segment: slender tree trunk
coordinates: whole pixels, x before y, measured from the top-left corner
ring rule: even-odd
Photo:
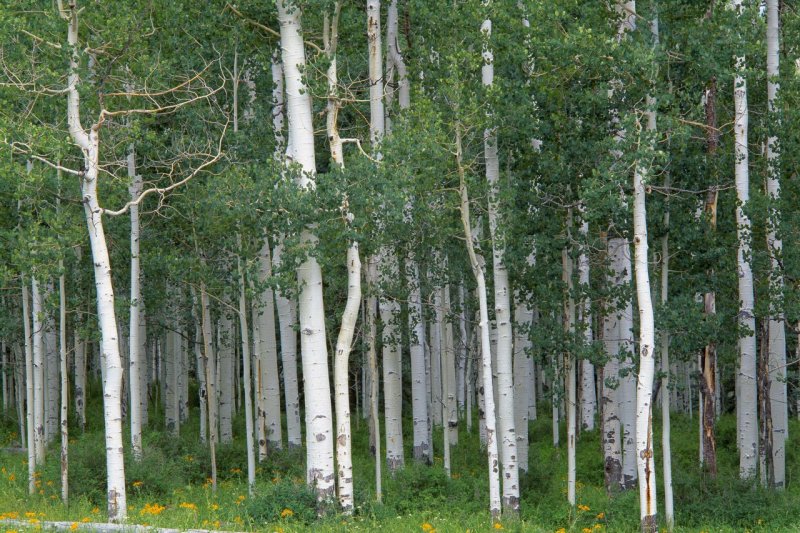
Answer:
[[[493,523],[498,523],[502,510],[502,505],[500,495],[500,474],[498,466],[499,460],[496,437],[494,396],[493,392],[492,371],[487,293],[486,289],[484,260],[482,256],[477,255],[473,242],[474,237],[471,225],[469,201],[465,178],[465,172],[462,162],[462,149],[460,125],[456,125],[456,161],[459,175],[460,203],[460,210],[468,254],[473,272],[476,279],[480,313],[482,368],[482,385],[484,400],[484,409],[486,433],[486,444],[489,479],[489,508]]]
[[[131,255],[130,272],[130,306],[129,329],[130,401],[131,405],[129,410],[131,437],[132,453],[135,460],[141,460],[142,454],[142,410],[143,406],[140,374],[144,372],[142,343],[140,321],[143,306],[140,283],[141,279],[140,268],[140,233],[139,210],[138,203],[130,207],[131,228],[130,233],[130,251]],[[128,149],[127,161],[128,175],[131,180],[128,193],[133,201],[142,193],[142,178],[136,173],[135,145],[131,144]]]
[[[32,342],[30,298],[27,285],[27,277],[22,275],[22,296],[23,330],[25,337],[24,347],[25,353],[26,414],[26,438],[28,469],[28,491],[30,495],[35,495],[35,489],[37,457],[36,455],[37,443],[35,423],[35,392],[34,353]]]
[[[515,423],[519,469],[524,472],[528,472],[529,448],[528,436],[529,420],[529,409],[528,402],[530,395],[530,389],[534,386],[531,373],[532,360],[529,354],[531,346],[530,336],[533,320],[533,314],[522,296],[518,291],[516,298],[515,316],[514,320],[515,324],[514,359],[515,417]]]
[[[259,460],[265,460],[268,446],[277,449],[282,449],[282,433],[280,397],[280,376],[278,371],[277,348],[275,325],[275,312],[274,295],[272,289],[268,287],[262,293],[263,301],[260,308],[256,307],[258,313],[254,318],[258,332],[258,364],[257,377],[263,397],[260,402],[260,407],[263,411],[259,415],[262,420],[259,425],[265,428],[267,442],[262,443],[259,439]],[[272,277],[272,266],[269,239],[265,236],[259,255],[259,283],[263,286],[268,279]]]
[[[619,397],[620,387],[619,362],[621,330],[620,332],[621,317],[619,309],[621,302],[617,300],[606,301],[606,310],[603,320],[603,342],[608,359],[603,369],[604,385],[602,391],[603,437],[606,493],[610,496],[616,494],[622,487],[622,429],[620,419],[620,411],[621,403]],[[631,264],[625,257],[628,247],[627,240],[620,238],[610,238],[607,244],[610,271],[606,280],[611,287],[618,288],[629,283],[629,272],[624,269]]]
[[[746,81],[743,75],[745,64],[745,56],[735,56],[735,64],[737,73],[734,79],[734,99],[735,115],[734,126],[735,148],[735,178],[738,203],[736,213],[738,248],[737,259],[739,294],[739,306],[738,321],[740,330],[739,347],[739,389],[736,395],[737,403],[740,407],[740,423],[737,427],[740,441],[740,476],[743,480],[756,476],[758,455],[757,393],[756,376],[756,347],[754,305],[754,291],[751,261],[751,222],[745,211],[749,200],[749,179],[748,130],[749,118]],[[742,7],[742,0],[731,0],[731,6],[739,12]]]
[[[202,331],[204,362],[207,392],[206,396],[208,416],[209,438],[209,445],[211,464],[211,476],[212,490],[216,493],[217,481],[216,446],[219,442],[218,427],[218,400],[216,390],[216,358],[213,347],[213,339],[210,304],[204,281],[201,281],[200,289],[201,295]]]
[[[588,252],[588,221],[583,220],[579,229],[580,234],[581,248],[578,260],[578,280],[580,287],[580,295],[581,299],[579,310],[580,324],[584,345],[589,346],[593,343],[593,328],[591,310],[591,301],[589,296],[590,284],[590,272]],[[595,426],[595,413],[597,409],[595,382],[595,367],[589,359],[583,358],[581,362],[581,375],[580,430],[593,431]]]
[[[63,260],[59,260],[59,267],[61,274],[59,278],[59,324],[60,380],[61,390],[60,407],[61,465],[61,497],[64,504],[68,504],[68,494],[69,490],[68,479],[68,445],[69,441],[68,422],[69,390],[69,379],[67,355],[66,324],[66,303],[65,280]]]
[[[244,400],[245,410],[247,471],[248,475],[248,491],[251,496],[255,485],[256,466],[255,468],[253,404],[251,390],[252,378],[249,333],[247,317],[247,310],[245,272],[241,256],[242,251],[241,236],[237,234],[239,253],[237,257],[237,267],[239,278],[239,319],[241,342],[241,352],[243,367]]]
[[[633,235],[635,255],[635,284],[639,314],[639,367],[636,400],[636,443],[637,467],[639,482],[641,529],[644,533],[657,532],[657,507],[652,415],[653,386],[655,374],[655,335],[654,314],[650,284],[648,257],[648,237],[646,213],[646,202],[644,181],[648,170],[640,161],[634,169],[634,231]],[[648,118],[647,131],[652,136],[656,130],[656,102],[654,97],[647,96]]]
[[[374,447],[375,471],[376,500],[381,503],[382,497],[381,452],[380,435],[379,400],[379,385],[376,340],[377,335],[376,326],[376,313],[377,299],[373,294],[367,297],[365,313],[366,323],[365,327],[368,350],[369,382],[370,397],[369,402],[370,415],[371,443]],[[376,266],[373,259],[367,265],[366,279],[368,284],[374,284],[377,278]]]
[[[510,302],[510,289],[505,257],[505,240],[502,234],[499,209],[499,162],[497,144],[497,134],[495,129],[486,129],[484,133],[484,148],[486,167],[486,178],[489,185],[489,197],[488,204],[490,232],[492,237],[495,311],[498,331],[497,360],[498,425],[501,447],[501,460],[503,471],[503,508],[509,513],[516,514],[519,510],[519,479],[517,446],[514,419],[513,362],[512,364],[513,342]],[[493,55],[489,45],[492,27],[491,19],[486,19],[481,26],[483,37],[483,53],[482,82],[485,87],[492,87],[494,78]]]
[[[43,307],[42,295],[39,289],[39,284],[34,274],[31,278],[32,282],[32,288],[33,342],[34,390],[34,401],[33,405],[34,419],[34,435],[35,466],[44,465],[45,453],[45,406],[44,399],[45,383],[44,360],[44,335],[42,319],[43,313]]]
[[[669,349],[670,339],[669,332],[665,327],[661,332],[661,369],[662,373],[661,384],[662,434],[663,470],[665,498],[665,514],[668,530],[672,531],[674,527],[674,512],[672,478],[670,407],[670,396],[671,378],[669,356]],[[664,229],[665,233],[662,237],[661,262],[661,301],[662,307],[666,307],[668,302],[669,284],[669,242],[670,220],[669,204],[668,199],[665,208],[663,218]],[[666,174],[664,187],[669,190],[670,184],[669,174]]]
[[[287,440],[289,449],[302,446],[302,438],[297,367],[297,334],[296,330],[297,318],[297,310],[295,301],[286,297],[279,286],[275,294],[278,315],[283,377],[285,409],[287,424]],[[283,246],[281,237],[273,252],[273,267],[280,268]]]
[[[776,133],[781,123],[777,102],[779,87],[779,71],[780,19],[778,0],[767,0],[767,85],[769,114],[767,148],[768,171],[767,190],[771,204],[767,240],[771,263],[770,284],[770,293],[771,305],[768,331],[770,410],[772,417],[772,460],[775,488],[783,489],[786,481],[786,447],[785,442],[788,436],[788,404],[786,372],[786,341],[783,293],[785,285],[781,263],[783,246],[780,235],[781,215],[778,207],[780,200],[780,149],[779,140]]]
[[[347,256],[348,274],[348,289],[346,306],[342,316],[342,323],[336,347],[334,372],[337,433],[337,455],[339,494],[339,502],[345,514],[351,514],[354,508],[353,473],[351,442],[349,384],[349,357],[359,311],[361,296],[361,265],[357,242],[353,241],[349,247]]]
[[[567,499],[571,507],[576,507],[576,445],[577,432],[576,403],[576,359],[575,354],[568,350],[564,354],[564,360],[567,413],[566,412],[567,430]],[[563,316],[565,338],[570,344],[574,343],[576,312],[574,296],[573,261],[568,248],[563,248],[562,253],[562,275],[565,288]],[[572,215],[570,210],[567,223],[568,227],[567,233],[572,223]]]
[[[428,422],[429,418],[426,383],[424,338],[425,333],[420,282],[419,267],[411,254],[406,265],[410,273],[409,319],[412,409],[413,425],[413,455],[414,459],[431,465],[432,459],[428,437]]]

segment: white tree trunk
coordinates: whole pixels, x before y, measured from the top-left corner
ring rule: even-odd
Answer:
[[[357,241],[349,246],[347,255],[348,277],[347,303],[342,316],[342,323],[336,347],[334,375],[337,434],[337,453],[339,502],[345,514],[351,514],[354,508],[353,473],[351,446],[349,383],[349,357],[361,300],[361,265]]]
[[[591,301],[589,297],[590,272],[588,252],[588,221],[583,220],[579,229],[581,246],[580,254],[578,260],[578,280],[580,287],[581,300],[579,309],[580,325],[584,338],[584,345],[590,346],[593,341],[593,331],[591,309]],[[580,421],[582,430],[593,431],[595,426],[595,413],[597,409],[595,383],[595,371],[594,366],[590,360],[583,358],[581,362],[581,390]],[[580,210],[583,212],[583,205]]]
[[[460,211],[467,249],[473,273],[476,279],[479,305],[481,337],[482,371],[482,387],[484,394],[484,409],[489,482],[489,506],[492,522],[498,522],[502,511],[502,504],[500,496],[500,483],[499,460],[496,437],[495,411],[492,376],[492,364],[490,340],[490,325],[488,311],[488,303],[485,276],[484,258],[477,255],[474,247],[470,216],[469,199],[465,179],[465,172],[462,162],[461,131],[460,126],[456,124],[456,155],[460,184]]]
[[[515,322],[514,359],[514,370],[515,406],[514,412],[519,470],[528,472],[528,454],[529,444],[528,440],[529,414],[528,402],[530,390],[533,386],[531,371],[532,367],[532,361],[529,355],[529,351],[531,347],[530,336],[533,318],[533,313],[528,306],[522,295],[517,293],[514,321]]]
[[[72,49],[68,79],[67,119],[72,142],[83,151],[85,169],[82,178],[81,189],[94,269],[98,319],[101,338],[101,359],[104,372],[103,387],[107,482],[107,506],[109,522],[120,522],[126,519],[127,512],[123,449],[121,404],[123,375],[122,360],[119,350],[114,296],[111,274],[111,267],[102,218],[103,211],[99,205],[97,190],[99,174],[99,125],[92,126],[88,131],[83,128],[80,121],[78,58],[78,13],[77,2],[73,2],[62,15],[68,22],[68,43]]]
[[[207,443],[208,435],[208,416],[205,361],[203,356],[202,331],[201,333],[202,312],[195,304],[193,310],[195,326],[193,344],[196,363],[196,378],[198,382],[198,398],[199,404],[200,440],[203,444]]]
[[[216,451],[216,446],[219,441],[218,427],[218,402],[216,382],[216,356],[214,352],[214,342],[212,328],[210,304],[204,281],[201,281],[200,287],[201,297],[200,303],[202,316],[202,328],[204,363],[207,389],[206,399],[208,415],[209,439],[209,444],[211,464],[212,491],[216,491],[217,482]]]
[[[448,435],[448,441],[451,446],[458,445],[458,410],[456,396],[456,362],[450,291],[450,287],[448,283],[441,288],[443,295],[443,309],[445,318],[443,331],[444,335],[442,367],[444,408],[443,413]]]
[[[505,239],[502,233],[499,209],[499,161],[497,147],[497,135],[495,129],[486,129],[484,133],[484,149],[487,181],[489,185],[488,211],[493,253],[494,291],[494,301],[498,335],[497,350],[497,364],[498,426],[501,445],[500,449],[503,472],[503,505],[507,512],[517,513],[519,509],[519,481],[517,443],[514,421],[514,398],[512,354],[513,350],[513,339],[511,319],[511,297],[505,258]],[[484,41],[483,48],[482,82],[485,87],[492,87],[494,78],[493,55],[489,45],[492,27],[491,19],[486,19],[481,26]]]
[[[745,212],[749,198],[749,175],[748,132],[749,117],[746,81],[742,74],[745,68],[745,56],[735,56],[737,74],[734,79],[734,99],[735,115],[734,126],[735,148],[735,178],[738,203],[736,213],[738,248],[737,259],[738,271],[739,305],[738,322],[740,330],[739,347],[739,389],[736,395],[739,417],[738,432],[740,444],[740,478],[746,479],[755,477],[758,463],[757,385],[756,374],[756,349],[753,277],[751,263],[751,223]],[[731,0],[731,5],[737,11],[741,9],[742,0]]]
[[[37,462],[36,449],[37,442],[34,419],[35,407],[35,393],[34,352],[32,344],[31,317],[31,311],[30,298],[27,285],[27,277],[22,275],[22,296],[23,330],[25,338],[24,347],[25,355],[26,415],[26,439],[28,470],[28,491],[31,495],[35,494],[35,474]]]
[[[778,0],[767,0],[767,84],[769,113],[769,128],[771,132],[767,141],[767,158],[768,164],[767,191],[772,203],[770,211],[770,223],[768,227],[767,240],[771,263],[770,284],[771,302],[768,343],[769,355],[769,382],[770,410],[772,418],[772,461],[773,483],[776,488],[784,488],[786,479],[786,453],[785,444],[788,434],[788,404],[786,370],[786,340],[783,296],[784,282],[782,267],[780,263],[782,256],[782,241],[778,232],[781,222],[781,216],[777,206],[780,200],[780,153],[779,140],[775,132],[780,127],[780,118],[777,107],[777,97],[779,89],[779,73],[780,17]]]
[[[567,350],[564,354],[565,384],[566,391],[567,451],[567,498],[571,508],[576,506],[576,441],[577,437],[576,372],[576,358],[574,353]],[[562,253],[562,274],[566,292],[564,298],[564,306],[563,315],[565,335],[569,338],[573,338],[575,334],[576,316],[576,307],[574,297],[574,286],[573,261],[568,248],[563,248]],[[567,225],[567,233],[572,223],[572,215],[570,209]]]
[[[243,376],[246,434],[246,447],[248,482],[248,492],[252,496],[255,483],[256,468],[255,463],[254,438],[253,404],[251,391],[252,377],[249,334],[247,316],[248,307],[246,299],[246,291],[245,272],[242,262],[241,254],[237,259],[239,282],[239,304],[238,308],[241,340],[241,351],[243,366]],[[241,236],[237,233],[238,247],[241,253]]]
[[[406,267],[410,274],[409,319],[410,343],[411,383],[413,430],[413,459],[429,464],[433,462],[428,437],[428,421],[429,417],[427,396],[426,379],[425,351],[423,343],[425,338],[425,333],[420,282],[419,268],[412,255],[407,260]]]
[[[603,369],[604,384],[602,390],[603,436],[605,480],[607,494],[615,494],[622,486],[622,430],[620,420],[620,401],[618,395],[620,385],[619,368],[620,336],[620,318],[617,308],[620,302],[614,300],[606,302],[606,310],[603,320],[603,342],[608,359]],[[609,260],[609,273],[606,282],[616,289],[625,284],[625,263],[630,264],[625,258],[627,240],[619,238],[608,239],[607,247]]]
[[[375,471],[376,500],[381,503],[382,495],[381,452],[379,406],[379,385],[376,340],[377,336],[376,319],[377,298],[373,294],[366,298],[365,321],[366,338],[368,352],[367,356],[369,371],[369,399],[371,443],[374,447]],[[377,279],[376,263],[371,259],[367,264],[366,278],[367,284],[374,284]]]
[[[43,325],[45,330],[44,342],[45,348],[44,364],[45,370],[45,441],[48,446],[54,441],[59,432],[59,425],[60,373],[59,352],[54,313],[45,309]],[[44,302],[53,302],[55,290],[52,280],[46,283],[46,291],[44,297]]]
[[[443,422],[443,405],[441,372],[442,344],[442,319],[440,311],[442,307],[441,296],[440,292],[434,290],[433,297],[433,301],[435,316],[433,323],[429,325],[430,367],[430,391],[431,419],[434,426],[441,426]]]
[[[129,411],[132,452],[135,460],[140,460],[142,455],[142,412],[144,405],[142,400],[141,375],[145,370],[142,360],[144,354],[142,346],[140,319],[142,315],[143,306],[140,283],[141,279],[140,266],[140,233],[139,210],[138,203],[130,206],[130,251],[131,255],[130,272],[130,312],[129,323],[130,407]],[[129,188],[129,194],[132,200],[138,198],[142,190],[142,181],[141,176],[137,174],[134,147],[132,143],[128,150],[127,161],[128,175],[131,180]]]
[[[334,498],[335,488],[333,426],[323,299],[321,269],[315,258],[311,255],[297,269],[297,277],[300,288],[299,301],[299,316],[306,410],[307,458],[307,483],[314,487],[320,501]],[[289,137],[286,158],[287,163],[297,163],[303,168],[295,183],[302,189],[314,188],[314,175],[316,171],[312,114],[310,94],[304,82],[305,51],[300,21],[301,11],[298,5],[288,6],[285,0],[278,0],[277,4],[281,33],[281,48],[285,79]],[[317,239],[306,229],[300,237],[304,243],[314,248]]]
[[[60,384],[61,388],[60,409],[61,459],[61,497],[64,504],[68,504],[68,446],[69,442],[68,421],[69,393],[69,379],[67,355],[66,312],[66,303],[65,280],[63,260],[59,260],[59,268],[61,272],[59,279],[59,345],[60,367]]]
[[[302,446],[301,415],[297,371],[297,334],[296,330],[297,318],[296,300],[286,298],[279,287],[275,294],[280,331],[281,360],[283,373],[285,411],[287,422],[287,440],[289,448]],[[281,238],[273,251],[273,266],[277,269],[280,265],[283,246]]]
[[[217,385],[218,389],[219,437],[222,444],[231,443],[233,439],[233,415],[234,371],[235,335],[232,320],[227,314],[229,308],[227,304],[220,317],[217,330],[218,380]]]
[[[633,361],[633,308],[631,300],[627,299],[618,310],[619,346],[619,367],[620,381],[617,394],[622,431],[622,485],[625,490],[635,488],[637,482],[636,429],[636,371]],[[613,264],[620,266],[615,268],[621,287],[630,287],[632,283],[632,269],[630,247],[629,243],[623,240],[616,245],[618,257],[614,257]]]
[[[44,465],[45,449],[45,433],[44,420],[45,416],[44,389],[45,378],[44,365],[44,334],[42,320],[43,306],[42,295],[39,289],[39,284],[34,274],[31,278],[32,284],[31,294],[32,298],[33,355],[34,377],[34,401],[33,405],[34,419],[34,447],[36,460],[35,466]]]
[[[275,449],[282,449],[282,434],[280,396],[280,382],[278,370],[274,296],[272,289],[268,287],[262,293],[263,300],[254,320],[258,331],[258,342],[259,381],[263,396],[262,408],[263,424],[266,430],[267,445]],[[259,272],[258,279],[260,284],[264,284],[272,275],[272,268],[269,239],[265,236],[262,247],[259,253]],[[259,441],[259,460],[265,460],[266,449]]]

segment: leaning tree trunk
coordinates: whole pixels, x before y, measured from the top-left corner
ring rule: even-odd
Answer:
[[[67,10],[62,10],[61,14],[68,21],[68,44],[72,49],[68,79],[67,117],[71,139],[82,151],[84,158],[84,170],[81,174],[81,189],[94,269],[98,319],[101,338],[101,359],[104,371],[103,386],[107,482],[107,500],[108,518],[110,522],[120,522],[126,519],[127,511],[122,432],[122,385],[124,373],[119,349],[115,305],[110,262],[102,216],[103,211],[99,204],[97,189],[99,174],[99,123],[86,130],[80,123],[78,56],[78,13],[77,2],[71,2]]]
[[[315,257],[311,254],[297,269],[297,279],[300,287],[299,300],[299,316],[306,410],[307,458],[307,483],[314,488],[320,501],[333,499],[335,492],[335,482],[332,409],[328,365],[321,269]],[[277,0],[277,6],[280,25],[282,58],[285,76],[289,139],[286,159],[300,165],[303,171],[297,176],[296,183],[301,190],[314,190],[316,167],[314,149],[313,125],[310,93],[304,81],[305,49],[300,22],[301,12],[299,6],[287,4],[286,0]],[[312,248],[316,246],[316,238],[308,227],[302,232],[301,239],[303,243]]]
[[[786,379],[786,341],[784,307],[783,301],[784,281],[782,265],[782,241],[780,235],[781,215],[778,207],[780,200],[780,151],[779,140],[776,132],[780,125],[780,117],[777,105],[777,97],[779,89],[779,61],[780,17],[778,0],[767,0],[767,86],[769,114],[767,148],[768,173],[767,180],[767,191],[771,204],[767,238],[768,249],[771,263],[770,284],[770,297],[771,305],[768,329],[769,375],[769,397],[772,420],[772,467],[775,488],[784,488],[786,479],[786,455],[785,444],[788,434],[788,401]]]
[[[465,172],[462,162],[461,133],[460,126],[456,125],[456,155],[460,188],[460,211],[467,249],[473,273],[476,279],[480,313],[482,376],[482,387],[484,394],[484,408],[486,439],[489,479],[489,505],[492,522],[498,523],[502,510],[500,495],[500,480],[498,464],[498,454],[496,437],[494,395],[493,391],[490,329],[484,262],[483,257],[477,255],[473,242],[473,234],[471,226],[469,200],[465,177]]]

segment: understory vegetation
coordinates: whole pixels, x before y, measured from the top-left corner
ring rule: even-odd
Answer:
[[[637,489],[608,498],[604,490],[602,449],[598,431],[581,433],[577,448],[578,505],[573,513],[566,499],[567,447],[552,447],[552,419],[542,416],[530,423],[530,457],[528,473],[521,475],[520,519],[506,519],[493,528],[484,501],[489,486],[485,466],[486,457],[475,435],[464,433],[457,446],[452,447],[452,476],[448,478],[442,466],[440,429],[435,438],[433,466],[410,463],[393,476],[384,473],[382,503],[375,502],[374,459],[370,452],[367,420],[354,416],[353,452],[356,507],[353,517],[342,516],[334,507],[318,509],[313,489],[305,484],[305,450],[297,448],[273,451],[257,468],[257,482],[253,496],[248,496],[244,438],[216,449],[219,487],[212,492],[209,450],[198,438],[197,410],[177,438],[151,428],[160,426],[162,412],[152,413],[150,429],[144,435],[144,456],[139,464],[131,459],[125,463],[129,504],[129,523],[161,527],[267,531],[419,531],[454,532],[494,530],[548,532],[630,532],[639,529]],[[672,423],[676,531],[695,532],[790,531],[798,526],[796,510],[800,501],[796,483],[798,459],[796,447],[787,446],[787,490],[780,492],[768,491],[739,480],[734,414],[723,414],[718,423],[718,478],[712,481],[698,466],[697,418],[673,414]],[[70,506],[60,502],[60,465],[55,448],[37,478],[37,496],[27,495],[25,454],[9,451],[18,441],[14,417],[3,418],[0,432],[2,476],[0,480],[0,517],[27,521],[33,529],[45,521],[105,522],[105,469],[100,398],[90,401],[87,431],[81,435],[75,427],[70,445]],[[237,416],[237,434],[243,435],[244,416]],[[800,430],[800,424],[792,420],[790,434]],[[549,405],[541,404],[539,413],[550,413]],[[656,438],[660,443],[659,424],[655,424]],[[658,497],[664,493],[659,480]]]

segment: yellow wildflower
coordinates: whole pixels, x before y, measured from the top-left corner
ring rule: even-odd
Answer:
[[[183,502],[179,504],[179,508],[187,509],[195,511],[197,510],[197,508],[196,504],[189,502]]]
[[[585,527],[582,529],[582,533],[592,533],[592,529],[587,527]]]
[[[605,516],[604,512],[601,512],[595,516],[599,520],[601,520],[605,518]]]
[[[214,527],[218,529],[221,525],[221,524],[220,520],[215,520],[213,523]]]
[[[286,508],[281,511],[280,516],[281,518],[285,518],[290,517],[294,515],[294,513],[291,509],[287,508]]]
[[[5,533],[18,533],[17,530],[5,530]]]
[[[421,527],[423,531],[429,532],[435,528],[431,525],[432,524],[425,522],[427,523],[423,523]]]
[[[495,522],[493,526],[495,530],[500,530],[504,529],[501,523],[499,522]]]
[[[70,526],[70,530],[77,530],[79,526],[78,522],[72,522]]]
[[[561,528],[560,528],[554,533],[566,533],[566,529],[563,527]]]
[[[279,527],[278,527],[272,532],[275,533],[284,533],[284,532],[283,528]]]
[[[9,481],[15,481],[15,474],[12,472],[8,477]]]
[[[83,517],[81,520],[82,523],[89,523],[91,521],[89,517]]]
[[[233,520],[234,520],[235,523],[239,524],[243,524],[243,521],[241,517],[239,516],[235,516]]]
[[[28,523],[33,524],[38,524],[40,522],[39,519],[35,518],[30,518],[28,521]]]
[[[135,481],[132,484],[134,488],[138,488],[142,486],[143,486],[143,481],[139,480]]]
[[[26,512],[25,515],[26,518],[34,518],[36,517],[36,513],[34,512]]]
[[[590,509],[590,507],[586,505],[581,505],[583,504],[577,506],[580,511],[589,511]]]
[[[94,507],[91,512],[93,513],[91,514],[99,514],[99,509],[98,507]]]
[[[599,530],[603,528],[603,525],[601,524],[594,524],[593,529],[595,530]]]
[[[193,457],[191,455],[187,455],[185,458],[186,461],[189,462],[193,462]]]
[[[240,505],[245,501],[246,497],[244,495],[240,495],[237,497],[236,504],[239,505]]]
[[[239,468],[231,468],[230,471],[233,474],[241,474],[242,472],[243,471]]]
[[[143,516],[143,515],[147,514],[154,515],[158,515],[166,509],[166,507],[161,505],[157,503],[147,504],[140,510],[139,514]]]
[[[213,503],[209,505],[209,508],[213,511],[215,511],[219,509],[221,507],[217,504]]]

